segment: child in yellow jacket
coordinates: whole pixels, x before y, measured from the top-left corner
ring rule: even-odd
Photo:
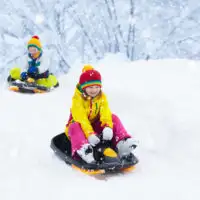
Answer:
[[[71,141],[72,151],[72,156],[76,154],[80,156],[85,162],[90,163],[95,162],[93,155],[93,146],[95,146],[100,142],[99,135],[102,134],[103,140],[112,140],[112,144],[117,147],[119,154],[121,157],[129,155],[136,146],[135,142],[131,136],[127,132],[123,126],[119,118],[115,115],[111,113],[106,96],[102,91],[101,74],[97,71],[91,66],[85,66],[83,69],[72,100],[71,112],[69,120],[66,126],[65,134],[68,136]]]

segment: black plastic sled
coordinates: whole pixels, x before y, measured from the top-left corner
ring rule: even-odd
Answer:
[[[97,162],[93,164],[89,164],[84,161],[79,157],[77,155],[77,158],[72,158],[71,153],[71,144],[69,140],[66,136],[64,132],[52,138],[51,143],[51,147],[56,154],[61,160],[65,161],[65,163],[70,165],[75,169],[87,174],[103,174],[108,172],[112,172],[131,171],[135,168],[135,165],[140,161],[132,154],[120,160],[116,152],[110,146],[110,144],[101,142],[98,146],[94,148],[94,157],[96,161]]]
[[[58,84],[52,88],[48,88],[43,86],[38,85],[34,82],[22,81],[13,79],[9,76],[7,79],[7,81],[9,85],[9,90],[16,92],[25,93],[33,94],[36,93],[44,93],[49,92],[53,89],[59,86],[59,84]]]

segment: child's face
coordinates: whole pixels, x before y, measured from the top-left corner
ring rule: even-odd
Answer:
[[[92,97],[96,97],[100,92],[101,88],[98,86],[89,86],[91,87],[87,87],[85,90],[87,94],[88,95]]]
[[[38,51],[39,50],[35,47],[29,47],[29,49],[28,50],[31,55],[33,55],[37,53]]]

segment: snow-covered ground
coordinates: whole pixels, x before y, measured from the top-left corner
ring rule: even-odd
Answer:
[[[82,174],[72,169],[56,157],[50,147],[51,138],[63,131],[68,118],[72,95],[80,74],[82,66],[78,65],[74,66],[68,74],[60,78],[60,88],[48,94],[42,94],[30,95],[14,93],[6,90],[6,85],[2,83],[0,90],[0,199],[5,200],[55,200],[71,199],[76,200],[93,199],[97,200],[104,199],[120,200],[124,199],[149,200],[200,200],[199,186],[200,180],[200,124],[200,63],[187,60],[166,60],[129,62],[119,56],[110,55],[94,66],[102,73],[104,90],[107,94],[112,111],[120,117],[127,129],[139,142],[139,146],[136,152],[140,160],[136,170],[128,174],[122,175],[109,176],[102,180]]]

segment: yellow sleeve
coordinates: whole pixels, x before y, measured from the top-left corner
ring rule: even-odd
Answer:
[[[89,120],[88,121],[88,117],[84,107],[83,106],[83,100],[81,96],[79,94],[75,93],[74,97],[73,97],[71,110],[72,116],[74,121],[80,123],[82,129],[87,139],[92,133],[94,133],[94,131]]]
[[[105,94],[102,94],[101,106],[100,111],[100,117],[101,125],[102,127],[106,126],[110,126],[108,127],[113,128],[112,115],[111,110],[110,110],[108,102],[106,97]]]

